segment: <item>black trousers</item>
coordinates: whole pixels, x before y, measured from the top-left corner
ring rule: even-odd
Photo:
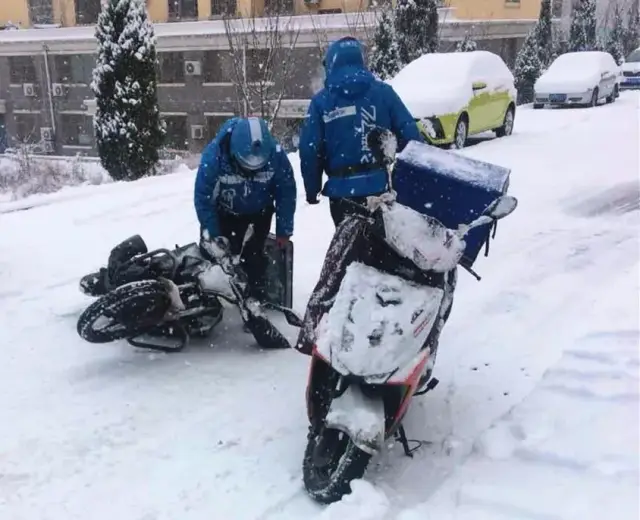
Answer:
[[[330,212],[336,229],[342,221],[348,216],[358,212],[358,208],[354,207],[353,203],[363,206],[366,206],[366,197],[351,197],[353,198],[346,199],[342,198],[330,199]]]
[[[240,263],[247,276],[252,296],[259,299],[263,296],[264,278],[267,265],[267,259],[264,252],[265,248],[265,243],[269,233],[274,212],[273,206],[269,206],[259,213],[238,215],[218,210],[218,218],[221,235],[229,239],[231,253],[236,256],[242,251]],[[242,250],[242,244],[249,225],[253,225],[253,234]]]

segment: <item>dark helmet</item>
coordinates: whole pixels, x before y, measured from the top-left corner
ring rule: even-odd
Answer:
[[[249,171],[255,171],[264,167],[268,162],[276,150],[276,142],[268,128],[267,124],[263,119],[256,117],[251,117],[247,118],[240,118],[233,128],[230,139],[230,153],[241,169]]]

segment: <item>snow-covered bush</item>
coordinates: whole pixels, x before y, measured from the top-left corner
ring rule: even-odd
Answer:
[[[620,65],[624,62],[625,54],[624,44],[625,30],[623,22],[622,14],[618,5],[615,5],[614,10],[614,15],[613,24],[606,37],[605,50],[612,55],[618,65]]]
[[[540,9],[539,18],[535,28],[539,59],[543,68],[546,68],[551,62],[553,51],[552,15],[552,9],[551,0],[542,0]]]
[[[573,52],[596,50],[598,47],[597,34],[596,4],[595,0],[578,0],[577,4],[573,8],[570,29],[569,50]]]
[[[520,50],[517,55],[513,72],[515,80],[515,85],[518,91],[518,104],[529,103],[533,101],[535,83],[542,73],[542,65],[540,61],[540,54],[538,46],[538,41],[535,26],[527,36]]]
[[[466,33],[464,39],[459,41],[456,45],[455,52],[471,52],[477,50],[477,42],[470,38],[469,33]]]
[[[370,53],[369,66],[372,72],[383,80],[393,77],[400,69],[398,46],[396,38],[392,11],[386,9],[382,11],[374,33],[371,52]]]
[[[104,168],[117,180],[133,180],[143,176],[155,174],[159,158],[158,151],[164,139],[165,130],[160,118],[157,97],[156,64],[156,40],[152,24],[149,20],[144,0],[108,0],[103,6],[96,28],[96,36],[98,43],[98,56],[92,84],[97,103],[97,111],[94,120],[98,151]]]
[[[439,42],[439,24],[436,0],[396,0],[394,22],[400,62],[400,68],[426,53],[438,52]]]

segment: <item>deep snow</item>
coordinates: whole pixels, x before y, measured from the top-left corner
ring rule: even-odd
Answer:
[[[61,194],[26,199],[21,206],[0,204],[0,322],[3,356],[0,366],[0,518],[14,520],[155,520],[226,519],[475,520],[571,520],[638,519],[638,353],[639,110],[640,94],[629,91],[613,105],[589,109],[535,111],[520,107],[513,136],[464,149],[463,154],[512,168],[510,192],[520,199],[519,209],[500,224],[489,258],[476,261],[482,282],[460,273],[452,314],[444,332],[434,373],[442,383],[433,393],[415,400],[405,423],[409,437],[429,442],[409,461],[397,445],[374,461],[365,477],[343,501],[323,509],[308,498],[301,485],[301,463],[306,431],[304,396],[308,358],[293,352],[257,352],[231,311],[211,339],[213,348],[195,345],[178,355],[162,355],[131,349],[127,344],[89,345],[75,335],[76,318],[90,301],[78,291],[78,277],[104,263],[113,244],[139,232],[152,248],[195,240],[198,230],[192,204],[193,174],[183,173],[132,183],[70,189]],[[306,206],[301,185],[296,227],[295,307],[302,309],[317,277],[332,230],[327,204]]]

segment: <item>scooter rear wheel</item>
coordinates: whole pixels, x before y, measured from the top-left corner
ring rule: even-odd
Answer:
[[[170,296],[161,282],[154,280],[145,280],[138,282],[132,282],[121,286],[101,297],[90,305],[80,316],[77,323],[77,333],[85,340],[91,343],[105,343],[121,339],[138,336],[157,324],[161,323],[171,304]]]
[[[359,449],[347,435],[337,430],[324,428],[321,432],[317,433],[312,428],[309,434],[303,462],[303,480],[307,492],[313,499],[322,504],[328,504],[338,501],[346,494],[351,493],[350,482],[363,476],[370,460],[371,455]]]

